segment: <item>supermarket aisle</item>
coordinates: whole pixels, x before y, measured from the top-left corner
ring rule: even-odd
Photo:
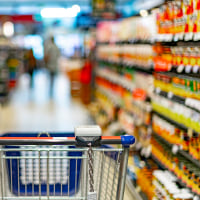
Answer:
[[[54,90],[54,94],[53,99],[49,99],[49,78],[47,73],[43,71],[40,71],[35,74],[34,81],[34,89],[31,91],[29,88],[29,77],[25,75],[21,76],[19,82],[18,87],[15,92],[11,95],[11,99],[8,105],[2,107],[1,111],[0,132],[13,131],[73,131],[74,127],[81,124],[90,124],[92,123],[86,109],[78,102],[74,101],[71,101],[69,90],[69,82],[63,74],[59,74],[56,78],[53,90]]]
[[[74,127],[78,125],[89,124],[93,124],[86,109],[77,101],[71,101],[70,95],[69,82],[63,74],[58,75],[56,78],[55,84],[53,89],[54,93],[53,99],[49,99],[49,78],[46,72],[41,71],[35,74],[34,83],[34,89],[31,91],[29,88],[29,78],[25,75],[22,76],[19,81],[18,87],[12,95],[9,103],[1,108],[0,125],[0,129],[1,133],[9,132],[40,131],[62,131],[73,131]],[[126,190],[124,200],[132,200],[128,190]]]

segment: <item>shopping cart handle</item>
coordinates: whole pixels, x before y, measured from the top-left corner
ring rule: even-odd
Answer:
[[[123,146],[127,146],[131,145],[135,143],[135,137],[131,135],[124,135],[122,136],[121,137],[121,142]]]
[[[78,143],[78,141],[76,137],[0,137],[0,145],[74,145],[78,146],[83,147],[89,146],[89,144],[93,144],[90,146],[97,146],[115,144],[120,144],[124,146],[125,147],[127,147],[135,143],[135,137],[130,135],[125,135],[123,136],[105,136],[93,137],[85,138],[85,141],[82,140],[81,143],[82,144]]]
[[[102,136],[101,139],[101,144],[120,144],[124,146],[129,146],[135,143],[135,137],[131,135],[125,135],[121,136]]]

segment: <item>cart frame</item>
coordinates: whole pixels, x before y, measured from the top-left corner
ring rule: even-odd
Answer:
[[[99,200],[108,199],[107,194],[102,193],[102,189],[103,185],[106,185],[106,192],[110,192],[109,199],[123,200],[125,185],[129,150],[129,146],[135,142],[135,138],[132,136],[91,136],[81,137],[80,136],[72,137],[0,137],[0,144],[2,147],[0,150],[0,185],[1,183],[0,192],[0,199],[4,200],[19,199],[63,199],[78,199]],[[9,187],[13,194],[13,185],[12,181],[13,174],[9,174],[9,170],[13,172],[11,169],[12,165],[8,165],[16,159],[18,163],[17,167],[19,168],[21,160],[24,159],[26,162],[30,160],[38,159],[39,170],[37,175],[39,182],[39,191],[37,195],[35,195],[35,189],[32,190],[33,195],[28,194],[28,189],[29,185],[25,183],[25,193],[15,196],[9,196],[6,191],[7,188]],[[68,163],[74,161],[77,174],[73,175],[75,178],[75,182],[72,188],[74,187],[72,194],[69,188],[71,183],[68,183],[68,194],[63,197],[64,191],[62,191],[63,185],[59,186],[61,192],[61,196],[53,195],[51,194],[50,173],[50,162],[51,160],[60,159],[68,160]],[[41,170],[41,160],[47,160],[46,165],[47,172],[46,181],[46,187],[45,194],[47,195],[42,194],[42,188],[44,188],[41,181],[42,174]],[[29,155],[25,154],[16,156],[10,156],[7,152],[31,152],[35,151],[38,152],[37,156]],[[52,152],[79,152],[79,154],[71,155],[61,155],[58,153],[56,157],[50,153]],[[121,144],[123,148],[109,148],[104,145]],[[20,173],[18,168],[18,192],[21,188],[20,182]],[[108,159],[107,168],[105,168],[104,160]],[[110,180],[112,187],[111,191],[107,191],[110,184]],[[72,145],[78,147],[71,149],[67,147]],[[95,179],[105,179],[106,184],[100,180]],[[109,170],[106,175],[102,174],[107,170]],[[116,188],[116,194],[114,194],[114,185]],[[5,184],[6,178],[8,183],[8,187]],[[42,156],[42,152],[46,152],[46,154]],[[81,196],[75,196],[77,192]],[[70,170],[68,177],[72,174]],[[111,178],[112,170],[114,170],[112,177]],[[11,147],[13,148],[4,148],[7,146]],[[115,169],[110,169],[112,165]],[[20,150],[18,147],[24,147]],[[59,149],[62,145],[63,149]],[[54,190],[56,185],[54,182]],[[101,162],[99,163],[95,164],[95,162]],[[96,174],[95,170],[99,172]]]

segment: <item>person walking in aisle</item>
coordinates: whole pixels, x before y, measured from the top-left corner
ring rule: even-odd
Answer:
[[[26,65],[25,65],[27,73],[30,75],[30,88],[33,88],[33,75],[34,71],[36,68],[36,58],[35,58],[33,53],[33,49],[31,49],[27,51],[25,57],[25,58],[27,61],[26,60]]]
[[[50,95],[52,98],[53,94],[53,88],[56,72],[57,74],[58,64],[58,60],[60,56],[60,51],[58,47],[56,46],[53,35],[48,42],[44,45],[44,59],[46,66],[46,67],[49,71],[50,75]]]

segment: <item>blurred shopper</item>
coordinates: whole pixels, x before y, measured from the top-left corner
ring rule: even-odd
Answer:
[[[36,58],[34,56],[33,51],[31,48],[30,51],[29,49],[25,55],[26,64],[25,67],[26,67],[26,71],[30,76],[30,87],[33,88],[33,77],[34,71],[36,68]]]
[[[58,66],[58,60],[60,56],[60,52],[58,47],[56,45],[54,39],[54,37],[51,37],[50,40],[45,43],[44,48],[44,59],[46,66],[50,73],[50,96],[54,95],[53,94],[53,88],[55,76],[57,72]]]

